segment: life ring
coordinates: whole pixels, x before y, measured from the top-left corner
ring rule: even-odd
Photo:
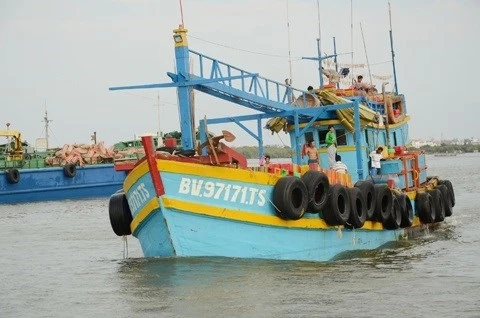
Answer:
[[[400,205],[401,215],[401,222],[400,227],[404,228],[412,226],[414,217],[414,213],[412,204],[410,199],[407,195],[402,193],[403,194],[400,194],[396,195],[398,201]]]
[[[383,224],[385,228],[390,230],[397,229],[401,226],[402,218],[402,214],[400,202],[396,196],[392,196],[392,207],[391,212],[388,217],[383,223]]]
[[[432,207],[435,212],[435,216],[434,221],[436,222],[440,222],[444,221],[445,217],[445,210],[444,199],[442,198],[442,194],[440,190],[436,188],[429,191],[427,192],[432,196],[433,202],[433,207]]]
[[[307,189],[308,197],[309,200],[308,205],[308,211],[311,212],[318,213],[322,211],[327,202],[328,197],[329,185],[329,181],[328,177],[325,173],[317,171],[312,170],[308,170],[301,178]]]
[[[351,228],[362,228],[367,218],[367,211],[366,202],[363,194],[358,187],[354,187],[347,189],[349,199],[350,209],[350,214],[347,226]]]
[[[358,181],[355,183],[355,187],[359,188],[363,195],[365,199],[366,209],[366,219],[371,221],[374,217],[375,207],[375,193],[374,184],[370,181]]]
[[[445,184],[441,184],[437,185],[436,189],[440,190],[442,199],[443,199],[444,203],[445,212],[445,216],[451,216],[452,214],[452,198],[450,192]]]
[[[9,169],[5,171],[7,180],[9,183],[14,184],[18,183],[20,180],[20,173],[18,169],[12,168],[14,169]]]
[[[111,226],[115,234],[119,236],[127,235],[131,235],[131,230],[130,225],[133,219],[124,191],[115,193],[110,197],[109,204],[109,215]]]
[[[416,212],[422,223],[433,223],[435,219],[435,212],[433,208],[433,203],[434,205],[433,199],[430,193],[424,192],[426,193],[418,193],[416,196],[415,200]]]
[[[287,176],[282,178],[275,184],[273,192],[273,203],[280,217],[284,219],[298,220],[303,216],[308,204],[308,192],[306,187],[302,180],[296,177],[291,176]]]
[[[63,167],[64,174],[66,177],[73,178],[76,174],[76,165],[72,164],[68,164]]]
[[[322,212],[322,216],[328,225],[344,225],[348,222],[350,214],[350,207],[348,194],[345,187],[340,184],[335,184],[330,187],[329,192],[329,196],[327,204],[325,208]]]
[[[455,205],[455,197],[454,190],[452,184],[449,180],[440,180],[439,179],[438,184],[442,185],[446,185],[450,193],[452,203],[452,207],[456,206]],[[445,214],[447,215],[445,216],[451,216],[449,215]]]
[[[393,195],[390,189],[385,185],[375,185],[375,215],[376,220],[383,223],[387,220],[392,212],[393,199]]]
[[[398,96],[393,97],[390,96],[386,98],[384,103],[385,109],[387,113],[388,121],[390,124],[394,124],[403,121],[405,118],[405,112],[403,104],[402,98]],[[394,110],[394,103],[396,108]],[[395,112],[396,109],[398,113]]]

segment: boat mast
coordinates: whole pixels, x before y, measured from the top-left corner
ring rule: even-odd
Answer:
[[[363,30],[362,25],[360,22],[360,27],[362,38],[364,48],[366,59],[369,74],[370,84],[372,84],[373,83],[372,78],[368,56],[366,46]]]
[[[391,48],[392,61],[393,71],[394,81],[394,85],[395,93],[398,94],[397,80],[396,76],[395,57],[395,55],[393,45],[393,33],[392,28],[391,9],[390,2],[388,2],[389,12],[389,18],[390,28],[389,32]]]
[[[43,119],[43,121],[45,124],[45,130],[46,146],[47,151],[49,148],[49,122],[51,122],[53,121],[48,119],[48,114],[46,109],[45,111],[45,115]]]
[[[184,28],[184,24],[183,9],[182,0],[179,0],[180,11],[181,15],[181,27]]]
[[[324,87],[323,86],[322,66],[321,49],[321,31],[320,9],[319,0],[317,0],[317,5],[318,25],[318,35],[317,42],[318,62],[318,66],[319,78],[320,88]]]
[[[336,55],[326,55],[322,57],[321,52],[321,41],[320,20],[320,11],[319,0],[317,0],[318,21],[318,28],[319,36],[317,39],[317,56],[315,57],[302,57],[302,59],[314,60],[318,61],[318,68],[319,78],[320,88],[324,87],[323,86],[323,79],[322,72],[323,74],[322,65],[322,61],[326,59],[334,57]]]
[[[333,44],[334,54],[334,58],[335,70],[338,75],[338,63],[337,58],[336,45],[336,41],[334,36],[333,38]],[[339,87],[340,89],[339,83],[338,81],[336,85],[338,90]]]
[[[350,1],[351,25],[351,35],[350,33],[351,41],[351,51],[350,55],[351,59],[350,71],[352,82],[353,84],[354,75],[356,74],[353,74],[353,0]]]
[[[288,54],[289,72],[289,82],[288,82],[291,86],[292,80],[292,67],[291,50],[290,31],[289,11],[289,5],[288,0],[286,0],[287,19],[287,31],[288,49]]]

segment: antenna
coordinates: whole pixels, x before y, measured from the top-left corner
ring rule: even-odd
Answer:
[[[43,119],[43,121],[45,124],[45,129],[46,147],[47,151],[49,148],[49,122],[51,122],[53,121],[48,119],[48,114],[46,108],[46,101],[45,103],[45,115]]]
[[[183,12],[182,0],[179,0],[180,9],[181,17],[181,26],[183,29],[184,25],[184,21]]]
[[[351,70],[350,75],[351,73],[351,78],[354,79],[353,68],[353,0],[350,1],[351,21],[351,55]]]
[[[367,51],[366,46],[363,30],[362,25],[360,22],[360,26],[362,38],[366,59],[369,75],[370,80],[370,84],[372,84],[372,77],[370,68],[370,64],[369,64]]]
[[[391,11],[390,2],[388,2],[389,11],[389,15],[390,31],[389,30],[391,48],[392,62],[393,69],[394,83],[395,93],[398,94],[397,80],[396,76],[395,57],[395,55],[393,47],[393,35],[392,26]]]
[[[291,85],[292,79],[292,66],[291,51],[290,32],[289,10],[289,2],[290,1],[286,0],[287,19],[287,30],[288,48],[288,53],[289,59],[288,57],[289,69],[289,82]]]
[[[320,24],[321,26],[320,13],[320,9],[319,0],[317,0],[317,6],[318,26],[318,34],[317,43],[318,61],[319,65],[318,67],[319,73],[320,87],[323,87],[322,65],[321,50],[321,29]]]
[[[160,121],[161,115],[160,110],[161,112],[161,107],[159,93],[157,96],[157,104],[154,106],[157,106],[157,119],[158,123],[157,142],[157,146],[163,146],[163,142],[161,130],[161,126]]]

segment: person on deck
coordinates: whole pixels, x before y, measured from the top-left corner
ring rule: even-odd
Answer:
[[[363,80],[363,76],[361,75],[359,75],[355,84],[355,88],[358,90],[363,91],[366,93],[369,93],[370,91],[374,91],[376,90],[374,86],[375,85],[372,85],[362,82]]]
[[[383,159],[383,154],[382,156],[383,148],[381,147],[379,147],[375,150],[377,151],[372,151],[369,156],[370,156],[371,160],[371,164],[370,175],[377,175],[381,166],[380,160]]]
[[[267,170],[270,164],[271,157],[269,155],[265,155],[265,158],[263,166],[264,166]]]
[[[336,161],[332,168],[332,170],[337,171],[335,172],[346,173],[344,174],[348,173],[348,168],[341,160],[341,156],[337,154],[336,157]]]
[[[314,164],[319,164],[319,160],[317,148],[316,148],[313,140],[309,140],[305,149],[305,153],[308,157],[308,163],[309,165]]]
[[[335,130],[333,126],[334,125],[329,125],[328,128],[329,130],[326,135],[325,140],[325,141],[327,145],[327,150],[329,162],[329,166],[331,170],[336,161],[335,159],[337,142]]]

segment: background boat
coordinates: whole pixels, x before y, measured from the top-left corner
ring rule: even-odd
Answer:
[[[144,153],[137,140],[122,141],[110,147],[105,147],[103,142],[96,142],[96,133],[92,137],[93,144],[75,144],[65,145],[61,148],[49,148],[48,143],[48,125],[49,121],[45,112],[44,122],[45,121],[46,140],[45,148],[40,150],[29,146],[22,138],[20,132],[13,129],[1,130],[0,135],[8,138],[4,145],[0,145],[0,204],[96,197],[107,196],[121,188],[126,176],[127,171],[116,171],[114,164],[114,160],[125,162],[134,162],[143,157]],[[155,143],[159,139],[155,138]]]

